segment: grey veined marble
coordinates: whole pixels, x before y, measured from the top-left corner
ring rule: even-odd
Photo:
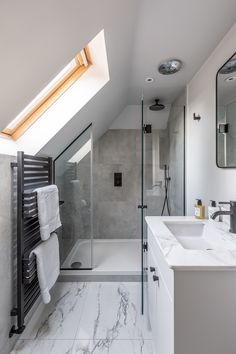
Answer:
[[[21,339],[36,339],[34,340],[48,339],[52,340],[59,339],[74,339],[78,328],[87,290],[87,283],[79,283],[73,282],[71,283],[57,283],[52,294],[53,301],[50,304],[41,306],[32,318],[21,336]]]
[[[118,339],[151,339],[151,334],[148,328],[147,317],[140,315],[141,306],[140,303],[140,284],[136,283],[112,283],[111,285],[108,283],[91,283],[90,286],[87,299],[81,319],[81,322],[76,337],[78,339],[91,339],[95,340],[100,339],[104,339],[111,341]]]
[[[40,309],[36,312],[28,325],[26,330],[21,336],[11,354],[109,354],[154,354],[152,345],[151,334],[148,324],[147,317],[140,314],[140,283],[77,283],[58,283],[53,294],[53,300],[51,304]]]
[[[89,340],[85,340],[75,341],[75,343],[72,352],[74,354],[103,354],[107,353],[112,354],[154,354],[152,345],[152,341],[148,340],[115,340],[111,342],[102,339],[97,341]]]
[[[135,354],[154,354],[152,345],[152,341],[148,340],[116,340],[112,342],[108,342],[105,340],[99,340],[95,341],[91,340],[78,340],[74,341],[70,340],[43,340],[39,341],[27,340],[19,340],[12,354],[78,354]]]
[[[72,352],[74,341],[72,340],[42,340],[38,341],[34,340],[19,340],[11,354],[71,354]]]

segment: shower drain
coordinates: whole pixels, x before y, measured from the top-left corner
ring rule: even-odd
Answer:
[[[71,265],[71,268],[81,268],[82,267],[82,263],[77,261],[75,263],[74,261]]]

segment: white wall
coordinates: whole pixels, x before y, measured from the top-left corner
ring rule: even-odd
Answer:
[[[216,165],[216,139],[215,135],[216,115],[216,95],[215,90],[216,74],[218,70],[224,63],[236,50],[236,23],[223,39],[202,67],[190,82],[187,87],[187,119],[186,166],[186,188],[187,214],[193,214],[193,206],[196,198],[202,198],[204,203],[208,205],[209,199],[224,200],[222,201],[232,200],[236,200],[236,169],[219,169]],[[200,114],[201,118],[200,122],[193,120],[193,112]]]

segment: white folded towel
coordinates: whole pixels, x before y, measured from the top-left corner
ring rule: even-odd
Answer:
[[[41,293],[43,301],[46,304],[50,302],[51,298],[49,291],[55,283],[59,275],[60,270],[59,251],[59,246],[57,234],[53,233],[47,241],[43,242],[29,253],[31,258],[32,254],[36,255],[37,272],[39,283]]]
[[[59,211],[59,198],[58,189],[56,185],[50,185],[45,187],[34,189],[37,194],[38,216],[40,227],[41,240],[45,241],[49,238],[51,233],[61,226],[61,223]]]

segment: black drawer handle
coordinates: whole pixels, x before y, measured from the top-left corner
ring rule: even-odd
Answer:
[[[150,265],[150,272],[155,272],[155,267],[151,267]]]

